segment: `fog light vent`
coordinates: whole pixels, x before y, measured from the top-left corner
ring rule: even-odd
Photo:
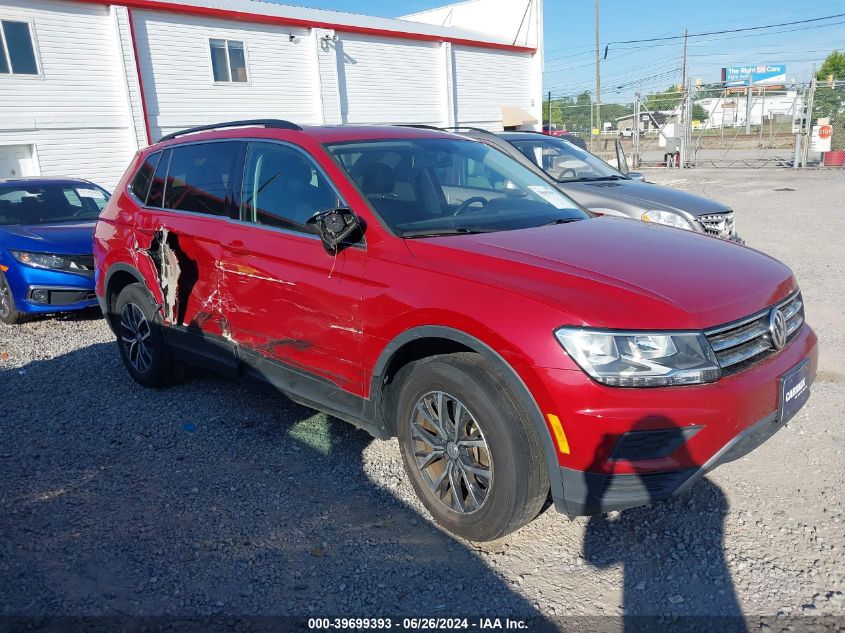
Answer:
[[[31,291],[30,298],[32,302],[36,303],[45,304],[49,304],[49,291],[45,289],[35,289]]]

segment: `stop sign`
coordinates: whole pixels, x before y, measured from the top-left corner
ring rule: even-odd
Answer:
[[[819,129],[818,134],[821,139],[826,139],[832,136],[832,125],[822,125]]]

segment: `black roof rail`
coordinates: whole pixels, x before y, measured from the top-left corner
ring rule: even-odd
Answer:
[[[436,126],[424,124],[398,124],[398,127],[406,127],[411,128],[433,130],[438,131],[442,131],[445,129]]]
[[[495,135],[495,133],[485,129],[476,127],[468,126],[453,126],[444,128],[442,129],[446,130],[454,131],[463,130],[477,132],[493,135]]]
[[[170,140],[184,135],[224,128],[244,127],[253,126],[262,126],[266,128],[272,128],[301,131],[303,129],[298,125],[287,120],[275,119],[252,119],[250,120],[241,120],[224,122],[194,127],[182,130],[168,134],[160,138],[158,142]]]

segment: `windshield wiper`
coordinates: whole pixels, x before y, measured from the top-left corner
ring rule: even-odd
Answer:
[[[401,236],[404,238],[413,238],[432,237],[454,235],[467,235],[493,232],[499,229],[486,229],[452,228],[448,228],[434,231],[432,230],[423,229],[415,231],[404,231]]]
[[[574,217],[569,218],[559,218],[546,222],[538,226],[545,226],[563,224],[582,220],[584,218]]]
[[[618,175],[608,175],[610,176],[592,177],[582,177],[573,179],[559,180],[559,182],[586,182],[599,181],[616,180],[627,179],[627,177]]]

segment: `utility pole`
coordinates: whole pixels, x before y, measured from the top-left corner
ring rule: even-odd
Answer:
[[[549,133],[551,133],[552,127],[552,114],[551,95],[551,91],[548,91],[548,125]]]
[[[596,93],[595,116],[595,125],[601,130],[602,125],[600,112],[601,94],[600,90],[601,86],[600,79],[600,48],[599,25],[599,0],[595,0],[595,51]]]
[[[684,36],[683,55],[681,71],[682,71],[682,83],[681,81],[682,96],[680,108],[680,122],[682,130],[679,167],[683,168],[686,162],[687,144],[688,140],[691,136],[689,132],[690,121],[688,103],[687,69],[688,31],[689,30],[685,29]]]

